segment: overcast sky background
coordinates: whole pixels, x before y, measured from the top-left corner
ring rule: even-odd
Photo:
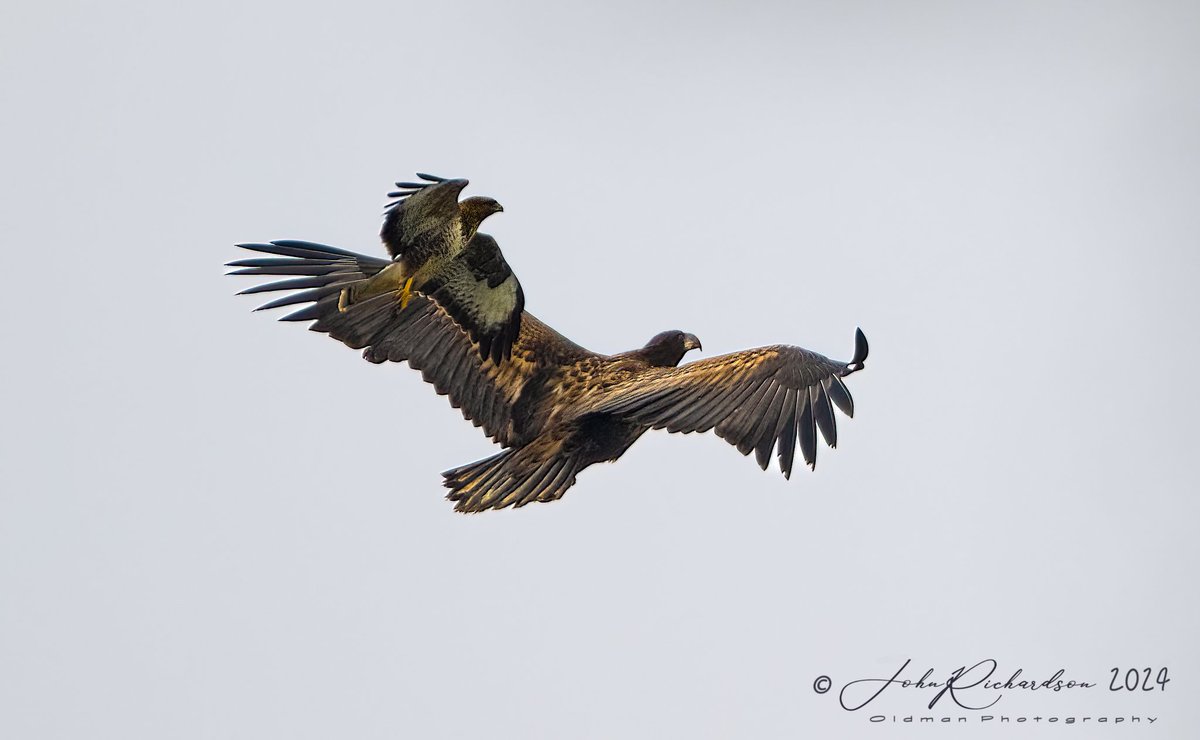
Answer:
[[[1046,678],[1058,668],[1099,688],[1054,694],[1007,695],[993,712],[1010,716],[1160,716],[1153,737],[1196,737],[1200,11],[1194,3],[7,3],[0,9],[4,383],[0,386],[0,736],[7,738],[826,738],[867,732],[900,737],[941,731],[868,724],[867,714],[972,716],[971,736],[1026,736],[1033,728],[976,726],[977,713],[890,690],[866,710],[844,712],[835,689],[856,678],[889,677],[907,657],[913,678],[994,657],[1005,675]],[[456,515],[443,499],[439,471],[494,453],[492,445],[405,366],[370,366],[357,353],[297,325],[280,325],[232,294],[251,282],[222,276],[236,242],[302,237],[372,253],[387,191],[417,170],[471,178],[470,192],[498,197],[507,211],[487,223],[525,284],[529,310],[581,344],[607,353],[638,346],[663,328],[698,334],[707,356],[782,341],[848,360],[860,325],[872,343],[867,369],[849,380],[859,412],[841,423],[838,448],[798,473],[763,472],[715,436],[648,434],[617,465],[591,467],[561,502],[475,516]],[[1167,666],[1174,680],[1163,693],[1110,693],[1110,669]],[[1139,729],[1090,727],[1088,737],[1133,736]],[[814,678],[832,676],[835,691],[817,695]]]

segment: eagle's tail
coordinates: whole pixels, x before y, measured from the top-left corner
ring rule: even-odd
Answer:
[[[452,491],[446,497],[456,503],[456,510],[462,512],[477,512],[511,506],[520,507],[535,501],[546,502],[558,499],[574,484],[577,474],[590,464],[576,451],[563,450],[563,439],[542,435],[525,446],[506,450],[488,458],[444,472],[444,485]]]

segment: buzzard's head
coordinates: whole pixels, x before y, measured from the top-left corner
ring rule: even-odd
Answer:
[[[701,343],[695,335],[677,330],[671,330],[656,335],[638,352],[650,365],[665,367],[675,367],[689,350],[702,349]]]
[[[464,234],[468,240],[473,237],[478,228],[487,217],[504,210],[502,205],[492,198],[483,196],[474,196],[462,200],[459,204]]]

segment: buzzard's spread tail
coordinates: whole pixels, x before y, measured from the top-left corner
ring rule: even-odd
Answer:
[[[577,474],[590,463],[575,452],[563,450],[562,438],[544,435],[525,446],[506,450],[496,455],[443,473],[445,486],[452,490],[446,497],[456,503],[456,510],[462,512],[477,512],[511,506],[520,507],[535,501],[546,502],[558,499],[574,484]]]

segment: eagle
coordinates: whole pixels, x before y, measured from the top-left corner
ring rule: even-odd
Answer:
[[[469,180],[416,173],[421,182],[396,182],[398,190],[388,194],[395,199],[388,205],[380,235],[393,262],[370,279],[343,287],[339,294],[339,309],[345,311],[353,304],[381,294],[399,290],[400,305],[406,305],[414,291],[433,297],[469,334],[483,358],[491,357],[498,362],[508,357],[518,331],[525,298],[520,283],[505,260],[495,238],[477,231],[485,218],[504,209],[494,198],[480,196],[458,199]]]
[[[428,293],[394,281],[384,290],[363,290],[397,263],[311,242],[240,243],[241,248],[274,256],[233,261],[231,274],[305,276],[256,286],[243,293],[289,291],[258,309],[308,304],[279,320],[312,322],[309,328],[361,350],[371,363],[406,362],[468,419],[503,449],[498,454],[442,473],[448,497],[459,512],[478,512],[560,499],[582,471],[595,463],[616,460],[649,428],[684,433],[712,431],[767,470],[774,451],[782,474],[790,479],[797,446],[805,463],[815,468],[819,434],[830,448],[837,445],[835,408],[853,418],[854,404],[843,378],[864,368],[869,346],[861,330],[856,331],[853,359],[844,363],[796,346],[775,345],[736,352],[679,365],[687,351],[702,349],[697,336],[679,330],[660,332],[640,348],[613,355],[600,354],[576,344],[523,309],[518,330],[505,357],[481,350],[478,336],[460,322],[437,290]],[[348,303],[343,296],[348,289],[356,296]]]

